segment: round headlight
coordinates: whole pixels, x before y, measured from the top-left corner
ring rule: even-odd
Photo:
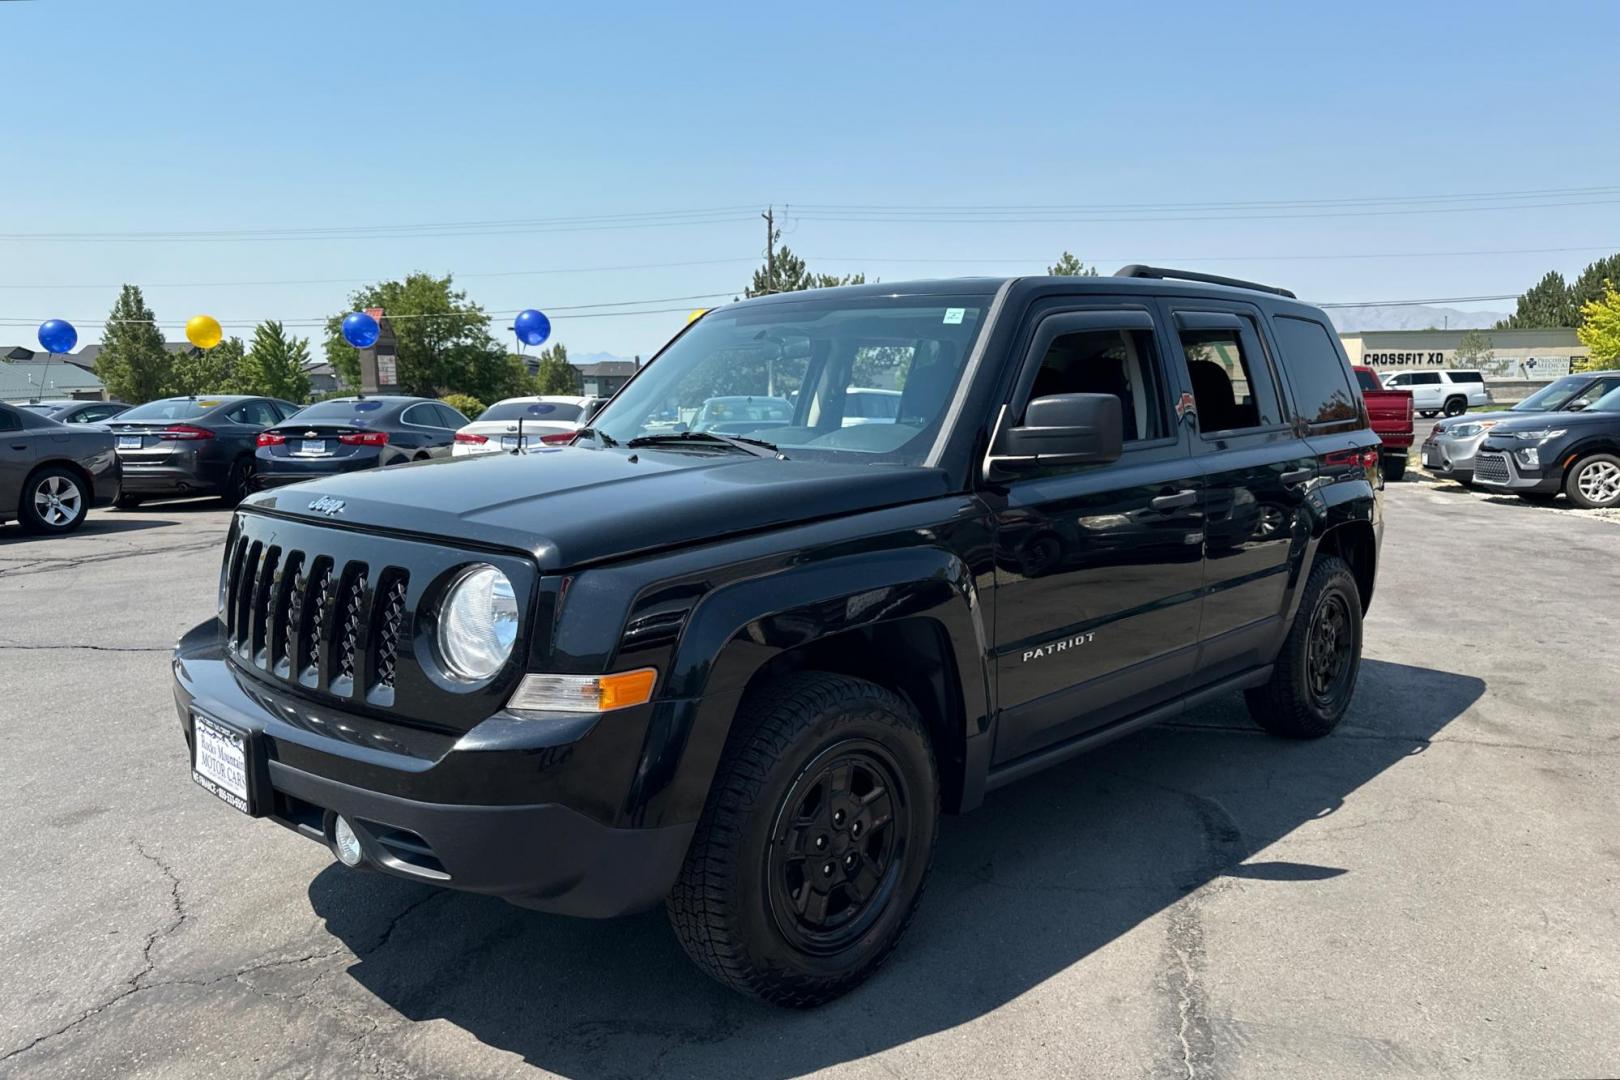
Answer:
[[[451,674],[467,680],[482,680],[497,673],[510,656],[518,633],[519,613],[513,586],[504,574],[492,566],[478,565],[464,571],[447,593],[439,614],[437,636],[439,655]]]

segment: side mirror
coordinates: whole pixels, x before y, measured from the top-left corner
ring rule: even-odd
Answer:
[[[1005,430],[991,458],[992,465],[1009,469],[1112,462],[1118,459],[1123,453],[1123,425],[1120,399],[1112,394],[1059,394],[1036,398],[1028,403],[1022,425]]]
[[[1570,411],[1583,411],[1587,406],[1587,402],[1578,400],[1570,403],[1566,408]]]

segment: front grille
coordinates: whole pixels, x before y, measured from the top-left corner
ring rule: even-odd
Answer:
[[[364,562],[342,561],[321,552],[289,548],[243,536],[228,556],[227,638],[238,662],[281,679],[323,689],[340,697],[365,696],[375,704],[391,704],[400,642],[407,632],[410,613],[405,604],[410,574],[404,567],[382,567],[379,578],[385,587],[374,594],[370,567]]]
[[[1512,478],[1506,454],[1481,452],[1476,455],[1474,465],[1474,479],[1490,483],[1507,483]]]
[[[445,731],[467,731],[503,708],[532,653],[531,625],[548,625],[561,579],[541,579],[532,561],[523,554],[466,547],[449,539],[419,538],[323,523],[245,507],[234,517],[222,567],[226,588],[221,616],[226,656],[242,677],[290,690],[308,701],[308,715],[324,717],[317,732],[339,738],[362,739],[353,731],[367,730],[364,745],[381,746],[371,728],[347,729],[344,717],[369,712],[376,718]],[[476,685],[448,679],[438,666],[427,637],[445,590],[473,564],[494,565],[511,579],[526,620],[513,647],[513,661],[494,677]]]

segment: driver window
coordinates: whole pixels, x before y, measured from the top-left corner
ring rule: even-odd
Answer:
[[[1057,394],[1112,394],[1120,399],[1125,443],[1166,438],[1169,430],[1162,406],[1158,363],[1151,330],[1090,330],[1063,334],[1052,341],[1038,371],[1029,395],[1030,399]]]

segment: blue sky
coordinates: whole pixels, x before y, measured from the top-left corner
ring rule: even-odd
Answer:
[[[0,344],[32,339],[30,321],[64,315],[92,342],[122,280],[139,283],[173,339],[187,316],[206,311],[229,323],[317,317],[341,309],[351,286],[420,269],[450,273],[491,311],[546,308],[571,352],[651,353],[701,300],[648,305],[680,311],[604,318],[566,318],[566,306],[739,291],[763,251],[762,206],[783,208],[784,241],[820,270],[902,278],[1039,271],[1066,248],[1107,271],[1126,261],[1162,261],[1285,284],[1320,302],[1514,293],[1553,267],[1569,273],[1620,245],[1620,194],[1522,200],[1596,203],[1502,210],[1309,217],[1120,209],[1090,221],[839,220],[794,206],[1120,206],[1378,198],[1620,186],[1620,122],[1611,87],[1620,6],[1555,4],[1155,5],[1026,4],[804,5],[784,14],[764,5],[575,6],[511,2],[405,2],[373,7],[289,0],[259,5],[36,0],[0,4],[0,40],[6,46],[0,140],[13,161],[0,177]],[[195,242],[18,238],[19,234],[287,229],[619,215],[726,207],[704,223],[478,235]],[[1422,257],[1407,253],[1582,248],[1574,251]]]

